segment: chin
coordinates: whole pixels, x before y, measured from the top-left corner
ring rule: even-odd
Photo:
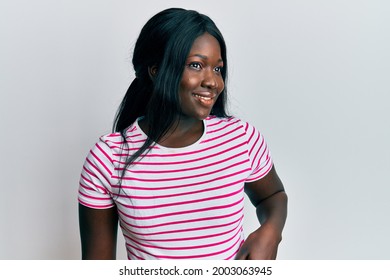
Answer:
[[[210,113],[211,115],[211,110],[201,110],[199,111],[194,111],[185,113],[184,111],[182,114],[182,118],[185,119],[190,119],[202,121],[209,117]]]
[[[210,113],[210,112],[206,114],[204,114],[198,115],[197,119],[199,120],[203,120],[202,121],[208,117],[209,117]]]

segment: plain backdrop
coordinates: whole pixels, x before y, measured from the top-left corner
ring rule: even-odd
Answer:
[[[77,197],[79,175],[86,155],[100,135],[110,132],[115,112],[134,75],[131,63],[132,49],[141,28],[152,15],[168,7],[180,7],[197,10],[210,16],[224,34],[228,47],[230,112],[256,126],[267,139],[279,174],[289,195],[289,214],[279,252],[278,259],[390,259],[390,189],[390,2],[385,0],[334,0],[320,1],[304,0],[246,1],[208,0],[186,1],[129,1],[1,0],[0,5],[0,175],[1,184],[0,205],[0,259],[79,259],[81,255],[78,226]],[[258,226],[253,207],[246,201],[245,228],[247,234]],[[126,259],[121,232],[118,241],[118,258]]]

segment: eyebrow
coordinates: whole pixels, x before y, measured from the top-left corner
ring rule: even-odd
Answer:
[[[207,56],[199,54],[195,54],[190,56],[196,56],[201,58],[205,60],[209,59],[208,58]],[[220,58],[219,57],[218,62],[223,62],[222,58]]]

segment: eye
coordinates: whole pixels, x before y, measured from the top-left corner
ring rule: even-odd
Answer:
[[[222,72],[223,66],[217,66],[219,67],[216,67],[215,66],[214,71],[219,73]]]
[[[198,62],[192,62],[187,65],[191,68],[193,68],[199,70],[201,69],[201,64]]]

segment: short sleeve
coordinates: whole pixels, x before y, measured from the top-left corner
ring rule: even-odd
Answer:
[[[251,172],[250,176],[246,180],[246,182],[253,182],[258,180],[266,176],[271,169],[273,164],[270,152],[266,141],[261,133],[254,127],[248,123],[244,123],[247,138],[248,152],[250,162],[251,166]]]
[[[100,140],[90,151],[86,158],[82,169],[80,178],[78,200],[80,204],[90,208],[102,209],[109,208],[114,206],[114,202],[112,198],[112,176],[114,167],[110,149],[106,143]]]

